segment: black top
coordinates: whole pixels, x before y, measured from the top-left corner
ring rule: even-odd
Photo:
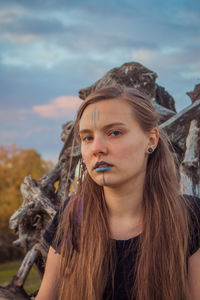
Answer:
[[[139,235],[133,238],[128,240],[116,240],[116,246],[117,262],[114,281],[114,295],[113,299],[111,293],[112,290],[111,281],[110,279],[105,290],[103,299],[124,300],[130,300],[130,294],[129,294],[134,282],[133,271],[136,267],[136,263],[135,259],[137,254]],[[188,257],[195,253],[200,247],[200,237],[199,232],[200,230],[198,226],[200,225],[200,199],[190,196],[186,196],[192,203],[196,216],[197,217],[191,216],[193,227],[191,230],[191,238],[189,242]],[[56,214],[47,230],[45,231],[44,236],[45,241],[50,245],[52,245],[55,234],[58,224],[58,212]],[[125,252],[127,253],[126,257],[124,254],[126,249],[130,248],[131,244],[131,252]],[[55,250],[59,253],[59,248]]]

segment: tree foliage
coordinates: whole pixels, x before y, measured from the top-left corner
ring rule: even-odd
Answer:
[[[8,147],[0,146],[0,245],[2,240],[6,240],[11,234],[8,228],[9,219],[13,212],[19,208],[23,201],[20,191],[20,186],[24,179],[27,175],[31,174],[33,178],[37,180],[48,171],[52,167],[52,163],[43,160],[41,156],[33,149],[23,149],[19,147],[15,144]]]

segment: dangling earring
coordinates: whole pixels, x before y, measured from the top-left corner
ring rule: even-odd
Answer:
[[[86,170],[86,166],[84,161],[81,157],[80,164],[80,166],[83,172]]]
[[[154,151],[152,147],[149,147],[148,150],[149,155],[150,154]]]
[[[78,177],[77,182],[79,186],[81,184],[86,173],[85,172],[87,169],[84,161],[81,157],[80,161],[79,165],[80,164]]]

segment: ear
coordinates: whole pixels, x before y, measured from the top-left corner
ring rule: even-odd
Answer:
[[[159,133],[158,128],[154,128],[149,132],[148,137],[147,153],[151,154],[149,153],[151,153],[156,149],[159,139]]]

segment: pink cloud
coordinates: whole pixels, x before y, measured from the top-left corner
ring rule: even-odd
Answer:
[[[26,137],[30,137],[36,134],[43,132],[50,131],[50,130],[49,128],[39,127],[35,127],[30,129],[26,131],[25,130],[25,135]]]
[[[34,40],[36,40],[37,36],[33,34],[19,34],[5,33],[4,32],[3,37],[6,39],[12,42],[15,42],[25,44],[32,42]]]
[[[55,119],[65,117],[70,115],[74,115],[78,108],[82,102],[82,101],[79,97],[73,96],[62,96],[51,100],[51,102],[45,105],[34,106],[33,109],[34,112],[42,117]]]
[[[21,133],[17,132],[13,130],[0,130],[0,137],[1,143],[6,144],[8,140],[14,140],[19,137]]]

